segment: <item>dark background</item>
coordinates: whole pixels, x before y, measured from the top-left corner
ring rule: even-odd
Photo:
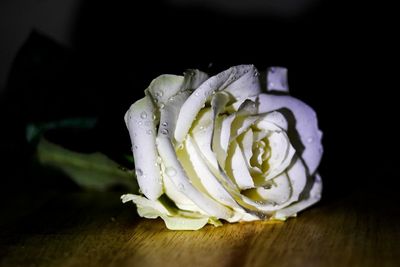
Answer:
[[[50,139],[67,147],[82,152],[100,151],[117,160],[130,150],[130,141],[122,118],[131,103],[143,96],[143,91],[154,77],[164,73],[182,74],[186,68],[197,68],[213,74],[237,64],[254,64],[261,71],[272,65],[284,66],[289,69],[289,81],[292,94],[309,104],[316,110],[324,136],[325,153],[320,169],[325,185],[325,197],[329,199],[363,190],[388,190],[397,186],[397,104],[395,92],[399,84],[393,81],[398,68],[397,56],[394,52],[394,15],[391,8],[384,5],[316,0],[299,9],[286,6],[227,10],[223,0],[215,9],[212,5],[185,5],[170,1],[125,2],[117,1],[80,1],[74,10],[69,42],[65,44],[38,28],[31,27],[13,60],[0,98],[1,192],[8,193],[29,191],[78,190],[65,179],[55,180],[44,175],[32,166],[33,147],[25,141],[26,124],[83,116],[99,117],[98,125],[91,131],[48,134]],[[5,30],[0,42],[6,45],[12,34],[12,16],[1,16],[0,23]]]

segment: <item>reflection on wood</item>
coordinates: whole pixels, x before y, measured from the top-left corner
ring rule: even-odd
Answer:
[[[161,220],[147,220],[137,217],[134,213],[134,206],[128,204],[120,205],[118,193],[79,193],[59,196],[49,196],[47,201],[40,200],[39,204],[32,202],[24,212],[8,213],[8,220],[0,219],[0,266],[184,266],[381,266],[398,266],[396,255],[400,252],[399,213],[391,204],[381,209],[368,198],[354,195],[350,198],[322,203],[304,212],[297,218],[291,219],[285,223],[254,222],[250,223],[226,224],[222,227],[207,226],[199,231],[168,231]]]

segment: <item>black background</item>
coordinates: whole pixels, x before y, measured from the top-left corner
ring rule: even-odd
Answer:
[[[274,65],[288,67],[292,95],[303,100],[316,110],[324,136],[323,140],[325,152],[320,169],[324,182],[326,199],[363,190],[384,190],[397,187],[397,97],[395,93],[398,83],[393,82],[398,68],[394,46],[394,17],[389,6],[331,1],[320,1],[305,13],[287,18],[276,16],[226,14],[203,7],[182,8],[170,6],[162,2],[136,2],[85,1],[79,11],[71,47],[63,47],[38,31],[33,31],[15,59],[5,92],[1,97],[1,150],[2,158],[1,191],[8,193],[27,190],[65,190],[73,187],[65,180],[49,180],[36,173],[31,165],[32,147],[25,142],[25,128],[27,123],[61,119],[69,117],[94,116],[99,118],[99,123],[94,131],[82,133],[53,134],[53,140],[75,150],[87,152],[100,150],[116,159],[123,153],[129,153],[130,141],[122,118],[129,105],[143,96],[143,91],[154,77],[164,73],[181,74],[186,68],[197,68],[213,74],[237,64],[255,64],[260,71]]]

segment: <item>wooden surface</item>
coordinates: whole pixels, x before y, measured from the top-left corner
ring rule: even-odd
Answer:
[[[399,256],[400,252],[400,223],[396,197],[388,194],[382,199],[371,193],[353,194],[332,200],[326,200],[285,223],[272,224],[263,222],[230,224],[217,228],[209,226],[199,231],[192,232],[167,230],[161,220],[147,220],[138,218],[133,205],[120,203],[118,193],[69,193],[26,196],[22,198],[14,198],[7,203],[3,203],[0,224],[0,266],[139,266],[384,266],[400,266]]]

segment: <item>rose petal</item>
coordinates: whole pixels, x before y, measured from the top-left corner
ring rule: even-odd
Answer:
[[[268,67],[267,78],[267,87],[268,91],[276,91],[281,92],[288,93],[289,91],[287,76],[287,69],[283,67],[270,67],[269,69]]]
[[[185,143],[185,147],[187,150],[187,155],[190,159],[191,164],[192,162],[192,167],[195,174],[201,182],[205,189],[210,195],[212,197],[219,202],[232,208],[240,208],[237,204],[221,184],[217,180],[213,173],[209,169],[196,149],[192,139],[190,136],[187,136]]]
[[[303,102],[290,96],[283,96],[264,94],[260,94],[259,98],[260,104],[259,108],[261,112],[269,112],[281,109],[287,109],[291,111],[295,119],[295,128],[300,138],[301,144],[296,144],[293,136],[290,136],[292,143],[297,151],[301,151],[301,156],[308,168],[309,174],[312,175],[316,170],[320,162],[322,156],[323,150],[321,141],[322,137],[322,133],[318,128],[317,118],[313,109]],[[302,145],[305,148],[302,150]]]
[[[233,179],[241,190],[248,189],[254,187],[254,183],[251,174],[250,174],[246,164],[246,161],[239,146],[236,141],[231,143],[229,150],[228,155],[226,162],[225,170],[226,170],[228,175]]]
[[[197,114],[206,102],[207,100],[214,92],[227,88],[227,92],[238,95],[238,97],[244,98],[256,95],[260,92],[259,84],[248,78],[249,73],[253,73],[255,69],[253,65],[242,65],[233,67],[210,78],[201,84],[193,93],[184,104],[181,109],[176,125],[175,138],[179,143],[183,141],[189,130]],[[239,80],[238,86],[234,86],[233,83]],[[247,88],[241,92],[240,92],[239,88]],[[247,76],[242,80],[241,81],[242,76]],[[238,87],[242,85],[246,87]],[[249,84],[244,85],[245,82]]]
[[[175,211],[172,214],[165,205],[158,200],[152,201],[145,198],[141,196],[130,194],[121,196],[123,202],[131,201],[136,204],[137,208],[138,214],[142,217],[153,219],[159,217],[163,219],[168,229],[173,230],[197,230],[205,226],[208,222],[216,226],[220,226],[222,224],[217,220],[197,213],[189,212],[185,212]]]
[[[184,82],[184,77],[176,75],[165,74],[159,76],[152,81],[148,87],[145,92],[148,94],[150,94],[155,103],[159,106],[164,103],[168,101],[169,98],[177,94],[181,91],[182,86]]]
[[[274,178],[271,182],[269,188],[259,187],[252,189],[247,190],[243,193],[250,198],[255,201],[266,201],[280,205],[285,204],[289,199],[292,193],[292,189],[291,188],[289,179],[285,173],[284,173]]]
[[[162,188],[162,183],[160,175],[160,170],[158,166],[153,163],[157,162],[158,154],[156,149],[155,136],[155,127],[153,118],[154,114],[154,107],[152,102],[148,96],[147,96],[139,100],[132,105],[125,115],[125,120],[130,136],[133,154],[135,161],[136,174],[139,186],[146,197],[152,200],[157,199],[163,193]]]
[[[285,132],[273,132],[268,138],[271,155],[268,161],[269,168],[264,174],[266,181],[273,178],[283,172],[290,164],[295,153],[295,151],[290,142]]]
[[[145,90],[146,94],[150,94],[150,95],[154,101],[159,107],[167,103],[172,98],[176,95],[188,89],[196,88],[208,78],[208,75],[198,70],[188,70],[185,74],[185,76],[172,75],[168,74],[161,75],[153,80],[150,84],[148,88]]]
[[[261,85],[259,79],[259,75],[257,69],[252,65],[241,65],[234,68],[232,72],[232,76],[234,77],[234,82],[232,82],[223,90],[229,93],[234,96],[234,98],[238,100],[245,99],[256,96],[261,93]],[[235,79],[236,75],[240,78]]]
[[[288,130],[288,123],[286,119],[283,114],[277,111],[274,111],[270,112],[261,117],[261,118],[257,124],[259,128],[264,128],[262,125],[265,123],[272,123],[279,127],[280,128],[286,131]]]
[[[165,193],[175,204],[180,210],[192,211],[201,213],[206,215],[206,213],[202,210],[190,199],[186,196],[183,192],[179,191],[178,187],[174,184],[170,177],[166,174],[166,169],[164,165],[162,165],[162,174]]]
[[[162,109],[160,109],[160,120],[158,132],[158,135],[167,135],[170,139],[174,141],[174,137],[173,134],[175,130],[176,124],[176,120],[178,116],[181,107],[190,95],[190,91],[183,91],[166,101]]]
[[[274,214],[273,218],[275,219],[282,220],[286,220],[287,217],[295,216],[297,212],[301,211],[310,206],[314,204],[320,200],[322,191],[322,182],[321,178],[317,172],[315,175],[315,180],[307,198],[304,199],[283,209],[279,210]]]
[[[171,141],[168,137],[164,136],[157,136],[157,147],[160,155],[166,168],[165,172],[169,177],[177,188],[186,196],[190,199],[201,209],[207,214],[218,218],[226,219],[232,217],[233,214],[231,210],[220,204],[198,190],[193,186],[177,158]]]
[[[243,153],[244,157],[246,161],[247,168],[251,169],[250,159],[252,158],[253,154],[252,148],[254,140],[253,137],[254,137],[252,128],[250,129],[244,133],[238,140],[239,145]]]

